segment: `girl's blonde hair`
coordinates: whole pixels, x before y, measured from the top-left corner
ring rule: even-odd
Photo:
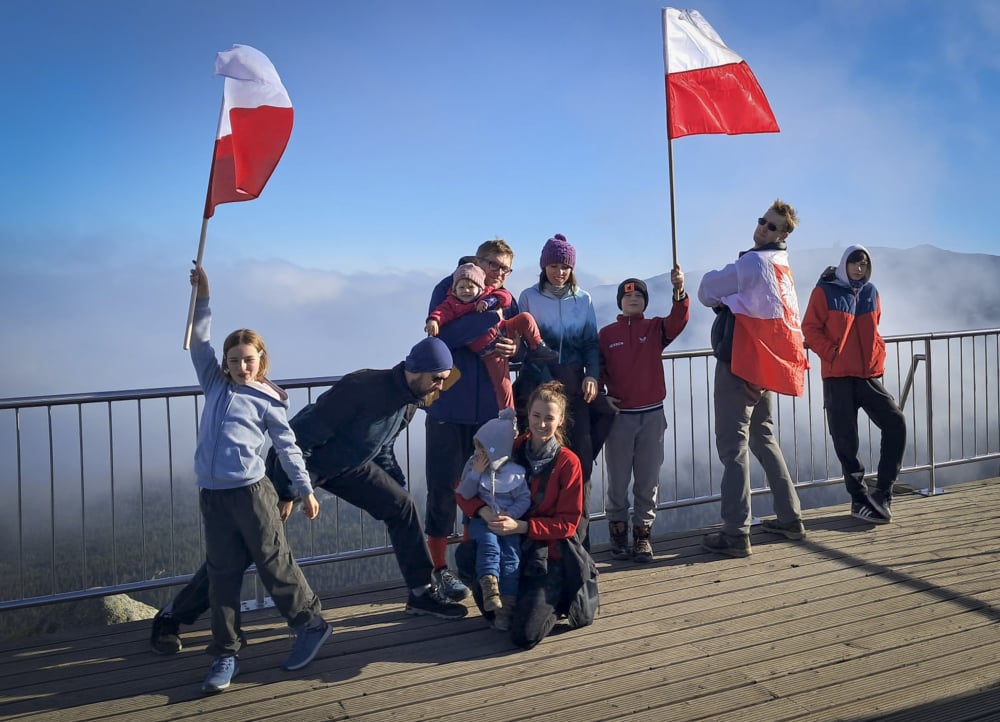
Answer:
[[[263,339],[258,333],[250,329],[237,329],[229,334],[226,338],[223,345],[223,355],[221,365],[221,374],[228,378],[229,373],[226,361],[229,351],[237,345],[246,344],[252,345],[259,353],[260,357],[257,379],[264,379],[269,369],[268,357]]]
[[[562,415],[562,421],[555,431],[554,437],[561,446],[566,446],[566,427],[570,420],[567,400],[563,384],[558,381],[553,380],[544,383],[535,388],[529,397],[527,406],[529,417],[531,409],[536,401],[555,404],[559,409]]]

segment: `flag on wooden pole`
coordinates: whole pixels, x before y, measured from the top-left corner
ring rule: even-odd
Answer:
[[[205,209],[204,218],[212,218],[216,204],[252,200],[259,196],[279,161],[287,145],[293,125],[293,108],[289,97],[272,63],[264,54],[249,45],[234,45],[232,49],[218,53],[215,64],[215,74],[225,77],[222,109],[215,145]]]
[[[778,132],[779,128],[766,98],[756,78],[745,61],[728,47],[708,22],[697,11],[668,8],[662,10],[665,79],[667,102],[668,138],[672,139],[695,134],[735,134],[770,132]]]

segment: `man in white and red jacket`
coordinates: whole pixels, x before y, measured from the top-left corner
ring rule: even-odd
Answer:
[[[762,529],[797,541],[805,536],[798,497],[774,431],[774,393],[802,396],[808,366],[799,319],[798,305],[785,241],[799,223],[792,206],[778,199],[757,221],[753,236],[754,246],[722,269],[705,272],[698,293],[699,302],[717,311],[712,331],[712,345],[715,358],[714,399],[716,447],[724,469],[720,485],[722,529],[704,536],[701,547],[707,551],[745,558],[752,553],[749,536],[751,513],[749,453],[753,453],[763,467],[771,494],[777,519],[762,520]]]
[[[646,284],[638,278],[628,278],[618,286],[617,299],[621,312],[616,321],[599,330],[601,361],[600,384],[616,414],[604,445],[604,453],[609,475],[607,507],[612,556],[617,559],[633,558],[642,563],[653,561],[653,554],[649,539],[655,517],[660,469],[664,458],[663,440],[666,426],[663,404],[666,394],[662,360],[662,350],[681,333],[689,319],[689,299],[684,289],[683,273],[678,265],[671,272],[673,300],[670,314],[665,317],[643,317],[649,301]],[[629,484],[633,477],[632,545],[628,539]]]

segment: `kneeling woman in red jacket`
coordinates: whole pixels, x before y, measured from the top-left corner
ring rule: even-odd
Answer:
[[[529,432],[515,439],[512,460],[524,466],[528,473],[533,504],[522,520],[495,513],[477,497],[470,499],[456,497],[464,513],[470,517],[477,516],[486,520],[491,531],[498,535],[523,535],[520,581],[510,628],[512,642],[527,650],[538,644],[551,630],[560,616],[568,614],[573,625],[575,617],[574,602],[586,580],[596,580],[596,569],[580,542],[585,530],[580,528],[583,511],[583,479],[579,458],[563,444],[567,402],[560,383],[554,381],[540,385],[533,392],[527,405]],[[590,620],[575,623],[582,627]]]

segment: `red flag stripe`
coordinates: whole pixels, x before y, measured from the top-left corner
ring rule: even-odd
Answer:
[[[666,75],[666,88],[670,125],[668,131],[670,139],[697,134],[736,134],[766,132],[778,132],[779,128],[769,104],[753,73],[745,62],[705,68]]]

